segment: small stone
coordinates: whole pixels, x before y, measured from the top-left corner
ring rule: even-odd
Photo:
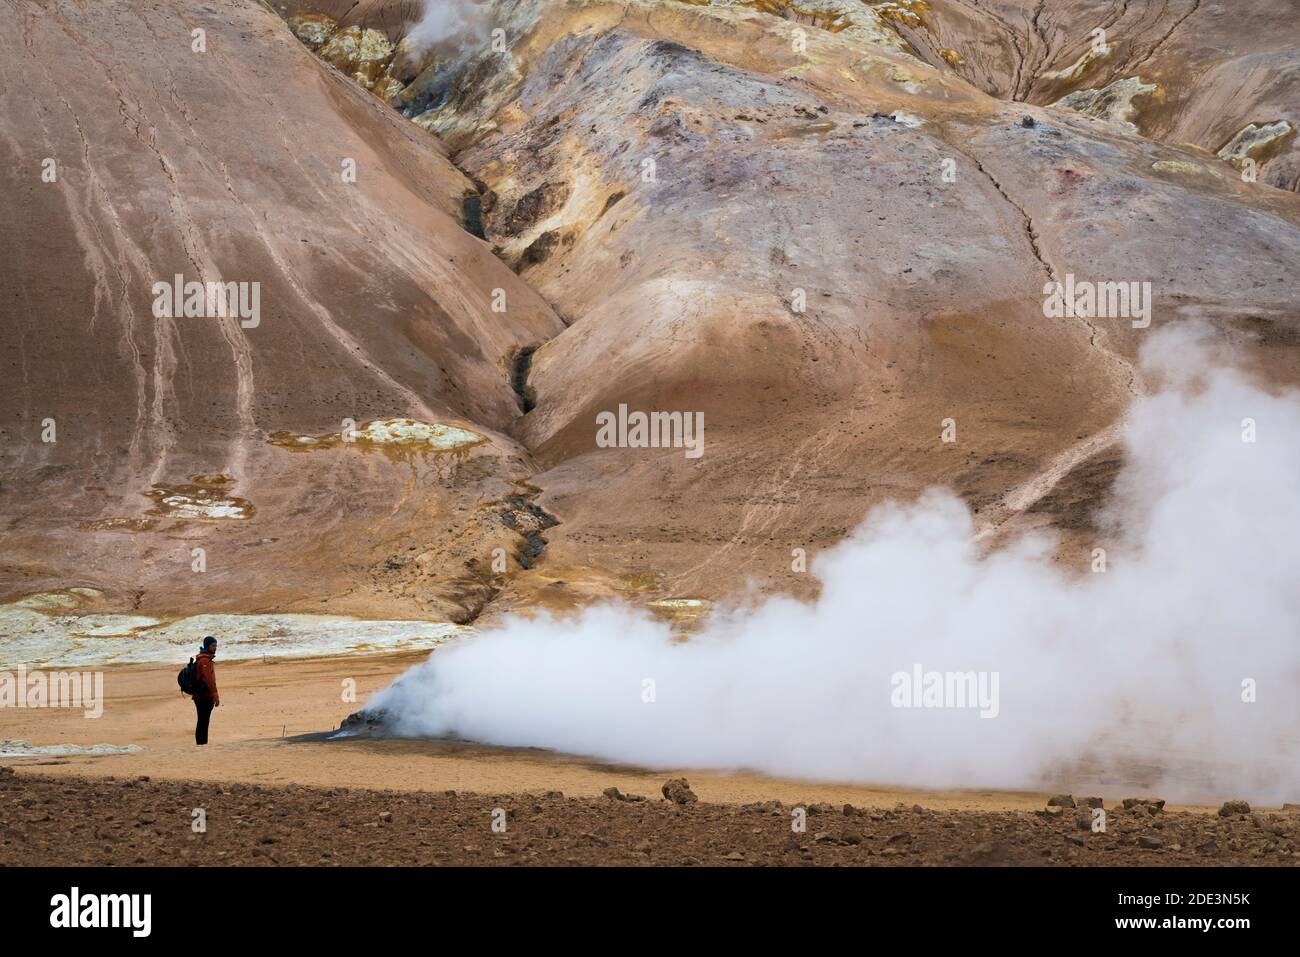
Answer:
[[[1249,814],[1251,810],[1248,802],[1241,800],[1230,800],[1223,803],[1218,813],[1220,817],[1226,817]]]
[[[1036,122],[1032,116],[1024,115],[1021,120],[1021,126],[1025,128],[1033,128],[1036,126]]]
[[[1047,802],[1047,807],[1076,808],[1076,803],[1071,795],[1067,794],[1058,794],[1049,798]]]
[[[724,860],[737,861],[741,861],[745,860],[745,855],[737,850],[726,854]]]
[[[1280,837],[1286,837],[1286,830],[1273,820],[1265,817],[1257,812],[1251,812],[1250,818],[1255,827],[1269,834]]]
[[[960,855],[960,859],[965,863],[977,865],[992,865],[1005,863],[1009,855],[1009,846],[1003,842],[995,841],[978,843]]]
[[[1149,835],[1140,835],[1137,842],[1139,847],[1146,849],[1160,849],[1164,847],[1164,842],[1159,839]]]
[[[664,798],[678,805],[683,805],[696,802],[698,798],[690,788],[688,781],[684,778],[677,778],[666,781],[661,790]]]
[[[1152,815],[1162,812],[1165,804],[1164,799],[1140,798],[1125,798],[1122,802],[1123,808],[1127,810],[1134,810],[1140,812],[1145,812]]]
[[[612,786],[605,789],[602,793],[604,796],[619,801],[626,801],[627,797],[615,786]]]

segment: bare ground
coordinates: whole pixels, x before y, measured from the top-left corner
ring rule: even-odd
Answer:
[[[796,808],[776,801],[742,806],[672,802],[658,795],[567,797],[560,793],[500,795],[359,790],[103,778],[48,777],[0,768],[0,866],[240,865],[372,866],[619,865],[625,866],[976,865],[1292,865],[1300,861],[1300,813],[1218,814],[1154,811],[1147,806],[1108,809],[1105,834],[1081,826],[1079,811],[958,811],[905,807],[874,809],[818,804],[806,805],[806,830],[795,831]],[[202,809],[207,831],[195,833],[196,809]]]

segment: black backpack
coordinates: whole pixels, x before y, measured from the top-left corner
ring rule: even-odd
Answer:
[[[190,657],[189,663],[179,671],[177,678],[180,689],[184,694],[192,695],[199,689],[199,684],[195,659]]]

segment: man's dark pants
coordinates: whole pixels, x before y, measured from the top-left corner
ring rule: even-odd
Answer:
[[[195,736],[197,745],[206,745],[208,741],[209,720],[215,703],[210,699],[193,698],[197,714],[197,722]]]

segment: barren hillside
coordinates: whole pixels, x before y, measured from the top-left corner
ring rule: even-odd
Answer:
[[[989,530],[1052,522],[1065,536],[1059,559],[1085,567],[1093,511],[1116,469],[1115,425],[1145,384],[1132,363],[1146,330],[1128,319],[1046,318],[1044,285],[1066,278],[1151,283],[1151,327],[1207,318],[1273,381],[1300,381],[1294,265],[1300,260],[1295,19],[1273,3],[922,2],[627,0],[480,0],[443,35],[411,37],[423,9],[409,0],[177,3],[6,0],[0,6],[0,176],[10,201],[0,213],[4,388],[0,477],[7,596],[79,586],[104,592],[97,608],[150,612],[323,610],[464,620],[524,605],[562,606],[616,593],[640,600],[735,597],[750,580],[764,590],[807,592],[791,556],[836,542],[876,503],[944,484],[960,492]],[[621,408],[703,414],[704,452],[598,446],[597,415]],[[155,316],[154,285],[184,280],[260,283],[260,319]],[[940,441],[950,419],[960,440]]]

